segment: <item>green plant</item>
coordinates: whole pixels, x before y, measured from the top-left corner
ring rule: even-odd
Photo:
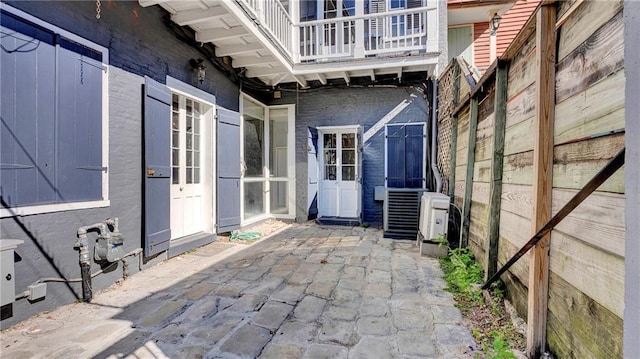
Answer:
[[[435,239],[434,237],[434,242],[438,243],[440,247],[441,246],[448,246],[449,244],[449,243],[445,237],[444,234],[439,234]]]
[[[490,333],[493,337],[493,341],[492,345],[491,350],[484,349],[490,359],[517,359],[516,355],[510,350],[509,345],[505,340],[504,335],[499,333],[494,332]]]
[[[466,248],[458,248],[450,251],[450,255],[444,258],[442,264],[445,274],[445,279],[449,285],[450,291],[455,292],[462,293],[469,296],[472,301],[481,301],[482,297],[478,284],[482,282],[482,269],[475,261],[472,253]]]

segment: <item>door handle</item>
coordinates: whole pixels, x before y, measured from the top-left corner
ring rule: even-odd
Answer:
[[[179,189],[181,190],[179,191],[183,191],[184,187],[181,186]]]

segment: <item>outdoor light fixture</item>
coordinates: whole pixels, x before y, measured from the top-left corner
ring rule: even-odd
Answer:
[[[494,13],[490,21],[490,35],[494,36],[496,33],[499,27],[501,19],[501,16],[497,14],[499,13]]]
[[[204,64],[203,65],[204,60],[202,59],[190,59],[190,64],[194,72],[196,73],[197,77],[199,83],[202,84],[205,78],[206,74],[206,68]]]

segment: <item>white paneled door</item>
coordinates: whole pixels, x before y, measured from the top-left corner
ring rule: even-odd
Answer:
[[[203,188],[202,184],[203,178],[202,160],[203,156],[202,136],[203,132],[202,120],[205,105],[184,96],[172,94],[172,145],[171,157],[172,161],[171,190],[171,227],[172,239],[183,237],[203,230]]]
[[[320,170],[321,174],[318,203],[320,217],[332,217],[355,218],[359,216],[360,206],[360,190],[359,147],[356,129],[346,129],[322,132],[320,136],[321,151],[320,162]]]

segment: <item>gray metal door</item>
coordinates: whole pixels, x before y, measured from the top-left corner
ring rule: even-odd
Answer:
[[[236,229],[240,227],[241,214],[240,207],[240,179],[241,175],[240,154],[240,114],[217,106],[217,218],[217,233],[227,232]]]
[[[144,121],[144,155],[144,209],[144,251],[146,257],[157,254],[168,249],[171,237],[170,224],[170,174],[171,169],[170,156],[171,144],[170,139],[171,91],[165,86],[145,76]]]

